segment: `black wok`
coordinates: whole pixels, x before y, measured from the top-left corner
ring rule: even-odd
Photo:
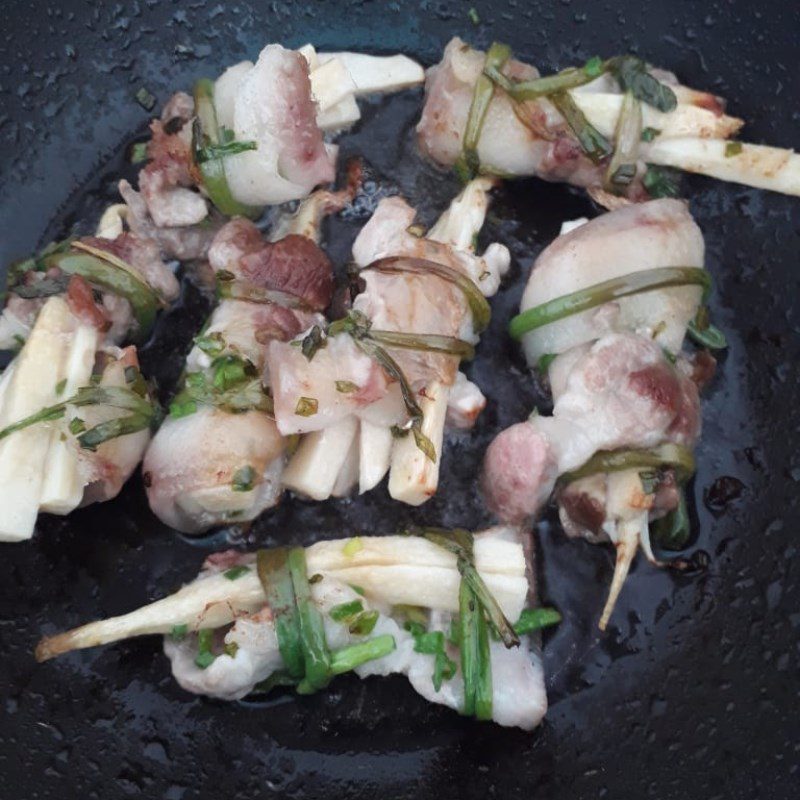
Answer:
[[[225,534],[195,542],[176,537],[150,514],[137,477],[114,502],[60,518],[43,518],[32,543],[3,546],[0,558],[0,798],[368,798],[423,797],[797,798],[798,794],[798,525],[800,394],[798,390],[800,201],[697,178],[685,182],[693,211],[706,236],[709,268],[717,281],[712,313],[732,344],[704,404],[705,427],[694,486],[696,539],[688,551],[698,569],[682,576],[636,564],[605,637],[595,627],[612,569],[609,550],[566,540],[552,520],[540,526],[539,569],[542,598],[564,612],[564,624],[544,638],[550,709],[544,725],[532,735],[468,721],[419,699],[402,679],[339,680],[330,691],[307,699],[282,695],[265,705],[225,704],[192,698],[173,683],[157,639],[138,640],[36,666],[31,651],[41,633],[131,609],[177,587],[194,574],[206,551],[225,545]],[[163,101],[171,91],[255,53],[267,42],[409,53],[431,64],[453,33],[484,46],[496,37],[547,71],[603,54],[632,50],[677,73],[685,82],[727,96],[751,139],[789,147],[800,142],[798,52],[800,7],[791,3],[511,2],[473,2],[481,24],[471,22],[466,2],[341,2],[4,2],[0,56],[0,260],[4,263],[74,229],[86,231],[128,167],[122,150],[144,132],[148,115],[132,98],[143,85]],[[502,190],[484,238],[508,242],[516,259],[511,279],[494,303],[494,322],[470,370],[491,400],[475,434],[450,446],[439,496],[419,510],[392,505],[382,490],[359,500],[312,505],[289,499],[253,527],[246,542],[302,541],[354,531],[390,531],[411,520],[476,527],[489,519],[473,490],[475,472],[489,438],[542,400],[503,328],[516,307],[531,258],[556,235],[560,220],[597,212],[579,192],[528,180]],[[411,131],[421,103],[419,91],[368,104],[361,127],[343,140],[345,154],[362,153],[375,170],[375,189],[402,191],[429,222],[457,187],[452,176],[440,176],[417,157]],[[168,396],[192,335],[208,307],[188,284],[181,307],[163,317],[143,363]],[[342,265],[363,215],[334,221],[329,233],[332,256]]]

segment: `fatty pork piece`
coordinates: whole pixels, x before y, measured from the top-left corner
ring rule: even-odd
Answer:
[[[289,604],[293,584],[298,611],[320,627],[321,651],[331,653],[330,670],[316,686],[323,686],[335,675],[352,669],[358,676],[404,674],[424,698],[465,713],[464,655],[454,641],[450,628],[458,629],[460,576],[453,553],[421,537],[385,536],[321,542],[289,554],[289,562],[303,564],[299,577],[292,571]],[[269,557],[249,555],[229,551],[209,558],[197,579],[175,594],[121,617],[96,622],[42,640],[35,651],[39,662],[73,650],[105,644],[140,635],[165,634],[164,648],[176,679],[186,691],[229,700],[242,698],[290,671],[285,635],[275,625],[286,625],[288,606],[275,607],[277,572],[266,572]],[[528,635],[521,633],[518,646],[508,648],[500,641],[486,636],[489,700],[480,707],[482,716],[503,725],[532,730],[543,718],[547,704],[540,658]],[[533,591],[526,576],[526,560],[519,530],[498,527],[474,536],[474,561],[478,574],[508,620],[518,620]],[[300,663],[300,673],[290,680],[310,686],[311,672]]]
[[[51,253],[37,256],[12,268],[7,303],[0,317],[0,349],[15,349],[26,340],[40,310],[54,292],[62,295],[75,315],[102,333],[102,341],[108,344],[119,344],[132,340],[142,341],[146,338],[159,310],[175,301],[179,294],[179,285],[172,271],[162,259],[158,245],[152,240],[119,230],[113,236],[101,235],[102,222],[97,236],[77,238],[70,244],[65,243]]]
[[[126,181],[120,182],[120,191],[127,206],[124,216],[133,231],[157,240],[167,255],[182,260],[204,258],[223,216],[257,215],[263,207],[306,197],[317,186],[334,180],[337,147],[324,142],[322,134],[347,128],[361,117],[355,97],[373,92],[394,91],[422,83],[424,74],[420,66],[404,56],[376,57],[352,53],[319,54],[309,45],[294,52],[275,44],[264,47],[256,63],[245,61],[229,67],[215,82],[198,81],[193,96],[178,91],[167,103],[160,119],[151,123],[151,139],[147,148],[148,164],[140,171],[138,192]]]
[[[496,85],[483,121],[466,138],[473,98],[493,90],[489,77],[482,78],[488,55],[455,38],[446,47],[441,62],[427,71],[425,105],[417,131],[421,151],[440,165],[452,166],[469,153],[480,165],[481,172],[509,176],[533,176],[589,188],[600,204],[614,206],[613,192],[638,200],[647,199],[658,175],[649,165],[673,167],[751,186],[791,194],[800,194],[800,157],[788,150],[726,140],[737,133],[743,121],[726,115],[722,98],[680,85],[673,74],[646,66],[639,60],[624,56],[622,61],[632,73],[631,82],[650,81],[649,102],[627,101],[619,80],[621,72],[606,69],[620,59],[592,63],[569,73],[571,87],[561,95],[534,93],[529,100],[505,91],[513,83],[540,78],[536,68],[510,58],[500,69],[504,89]],[[594,150],[591,158],[576,132],[587,137],[587,121],[599,135],[588,137]],[[654,93],[671,95],[669,100],[652,100],[656,80],[662,84]],[[632,170],[623,180],[614,172],[622,165]],[[568,73],[546,77],[558,80]],[[571,127],[565,113],[574,119]]]
[[[305,236],[290,234],[276,242],[265,242],[257,228],[250,222],[237,217],[221,228],[208,252],[212,270],[228,279],[220,284],[243,288],[241,296],[222,299],[188,357],[184,388],[173,401],[169,415],[155,437],[144,459],[143,470],[150,508],[165,522],[178,530],[195,533],[221,523],[250,521],[280,499],[285,443],[270,414],[270,402],[261,379],[265,349],[271,340],[289,340],[323,320],[319,312],[329,304],[333,287],[332,265],[316,244]],[[279,293],[273,302],[258,301],[260,291]]]
[[[459,356],[387,347],[423,413],[421,429],[436,456],[423,453],[413,435],[393,437],[391,428],[408,423],[408,413],[397,379],[348,335],[331,335],[309,360],[297,341],[288,344],[272,342],[267,359],[279,430],[285,434],[307,433],[284,476],[289,488],[318,500],[347,492],[357,482],[361,492],[371,490],[390,470],[389,493],[395,498],[418,506],[436,492],[445,420],[457,427],[469,427],[485,405],[485,397],[458,370]],[[412,234],[415,212],[402,198],[384,198],[352,247],[364,290],[353,300],[352,311],[363,320],[369,320],[373,330],[456,338],[471,344],[477,342],[471,307],[464,290],[445,278],[429,272],[384,272],[369,267],[384,258],[397,257],[401,271],[404,258],[431,261],[469,279],[485,297],[495,293],[511,259],[505,246],[491,244],[480,258],[474,252],[474,238],[483,224],[492,182],[482,178],[470,183],[426,236]]]
[[[676,509],[681,501],[674,468],[658,470],[659,479],[645,488],[642,467],[587,470],[599,451],[656,450],[687,468],[692,466],[690,453],[700,430],[699,388],[713,370],[713,358],[700,353],[691,360],[680,351],[688,323],[695,318],[703,295],[701,285],[687,284],[657,288],[605,302],[521,333],[526,356],[530,366],[546,364],[554,401],[552,417],[535,416],[502,432],[487,450],[482,481],[486,500],[502,519],[519,520],[538,512],[552,492],[560,475],[573,474],[557,493],[566,532],[596,541],[608,539],[617,546],[618,564],[601,627],[606,624],[632,558],[640,543],[651,561],[656,562],[650,546],[648,523]],[[588,223],[572,224],[536,261],[522,299],[521,312],[531,313],[572,293],[611,280],[626,281],[661,267],[702,268],[704,252],[702,236],[682,202],[662,200],[619,209]]]

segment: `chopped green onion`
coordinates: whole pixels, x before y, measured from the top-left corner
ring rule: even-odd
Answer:
[[[195,155],[195,162],[201,174],[203,186],[212,202],[221,213],[227,216],[236,216],[256,217],[261,213],[261,209],[245,205],[236,201],[231,192],[226,178],[224,158],[212,157],[202,161],[198,160],[198,155],[209,153],[208,148],[223,144],[221,133],[214,104],[214,82],[205,78],[197,81],[194,86],[195,120],[193,124],[192,148]]]
[[[443,681],[452,679],[456,673],[457,665],[447,654],[445,644],[445,637],[442,631],[426,631],[424,623],[409,621],[405,623],[405,629],[411,633],[414,639],[414,652],[434,656],[434,670],[432,676],[432,681],[435,691],[439,693]]]
[[[237,579],[250,572],[250,568],[245,565],[237,565],[223,572],[223,576],[230,581],[238,580]]]
[[[336,391],[342,393],[348,394],[357,392],[360,388],[358,385],[351,381],[345,380],[336,380],[335,383]]]
[[[624,297],[663,288],[695,284],[701,286],[705,295],[711,287],[711,280],[708,272],[699,267],[665,267],[635,272],[605,281],[557,298],[525,311],[512,318],[509,327],[510,335],[517,340],[529,332],[564,318]]]
[[[67,382],[66,378],[57,382],[55,388],[55,392],[56,396],[60,396],[63,392],[66,387]]]
[[[229,299],[242,300],[254,303],[282,305],[287,308],[304,310],[308,310],[308,305],[300,298],[292,294],[278,290],[268,289],[242,279],[236,279],[232,276],[228,278],[224,277],[224,271],[219,271],[217,277],[216,292],[218,299]]]
[[[188,632],[188,624],[177,624],[172,627],[171,632],[171,636],[174,640],[179,641],[185,638]]]
[[[272,612],[278,645],[286,670],[294,682],[301,680],[305,673],[305,668],[294,587],[288,564],[288,550],[284,548],[276,548],[271,550],[259,550],[257,554],[257,572],[266,597],[267,604]]]
[[[363,549],[364,545],[360,537],[352,537],[343,545],[343,553],[347,558],[351,558]]]
[[[335,605],[331,608],[329,614],[332,620],[336,622],[343,622],[348,621],[360,613],[364,610],[362,601],[358,600],[354,600]]]
[[[537,608],[535,609],[525,609],[521,612],[520,617],[514,627],[515,631],[520,635],[524,635],[543,628],[560,623],[562,619],[561,613],[551,608]]]
[[[143,162],[147,160],[147,156],[148,144],[145,142],[135,142],[130,149],[130,163],[135,165]]]
[[[177,419],[191,415],[197,411],[197,402],[194,400],[188,399],[190,400],[174,400],[170,403],[169,410],[169,416],[174,419]]]
[[[680,197],[679,178],[677,172],[668,169],[657,165],[648,164],[647,169],[642,179],[642,182],[650,197],[654,199],[668,197]]]
[[[70,432],[74,435],[80,434],[86,430],[86,426],[84,421],[78,417],[74,417],[70,422],[68,427]]]
[[[522,102],[550,96],[589,83],[601,75],[605,70],[605,63],[598,57],[594,57],[587,62],[583,68],[569,68],[558,73],[524,81],[510,81],[497,71],[485,67],[485,74],[503,88],[514,101]]]
[[[724,150],[724,155],[726,158],[733,157],[739,155],[742,151],[742,143],[738,141],[730,141],[726,143]]]
[[[563,474],[559,479],[560,483],[565,485],[572,482],[592,475],[629,470],[648,470],[666,468],[675,468],[677,481],[682,482],[694,473],[695,463],[692,452],[682,445],[667,443],[648,450],[632,450],[598,451],[584,464],[576,470]]]
[[[613,153],[613,147],[606,137],[601,134],[587,119],[577,104],[568,92],[562,91],[554,94],[549,98],[564,118],[567,124],[572,131],[585,154],[595,163],[599,163]]]
[[[214,629],[203,629],[197,632],[198,649],[198,653],[195,659],[195,664],[201,669],[205,669],[217,659],[212,649],[213,645],[214,633]]]
[[[480,25],[480,19],[479,15],[477,11],[473,6],[468,9],[467,15],[473,25]]]
[[[387,634],[372,638],[366,641],[351,645],[336,651],[332,655],[330,662],[330,673],[337,675],[350,671],[367,662],[387,656],[397,648],[393,636]]]
[[[195,337],[194,342],[197,347],[203,352],[213,358],[219,355],[224,351],[226,344],[221,332],[218,331]]]
[[[653,127],[648,126],[642,130],[641,137],[641,141],[648,143],[653,141],[655,138],[661,134],[661,130]]]
[[[303,548],[293,548],[289,552],[287,561],[292,580],[296,601],[301,645],[305,667],[305,677],[298,686],[298,693],[309,693],[325,687],[331,678],[330,662],[331,656],[326,642],[323,619],[312,598],[306,568],[305,552]]]
[[[461,668],[464,685],[464,714],[484,720],[492,718],[492,682],[488,630],[481,606],[467,582],[462,580],[459,591],[460,646]]]
[[[552,353],[544,353],[538,360],[536,367],[538,371],[544,375],[546,375],[550,366],[558,356],[558,354]]]
[[[232,141],[217,145],[209,144],[196,151],[195,156],[197,164],[201,164],[211,160],[220,159],[245,152],[255,150],[259,147],[255,141]]]
[[[256,471],[252,466],[248,465],[240,468],[234,473],[232,481],[232,490],[236,492],[248,492],[253,490],[256,477]]]
[[[661,547],[667,550],[675,551],[682,550],[688,541],[691,533],[691,525],[684,492],[682,488],[679,492],[678,506],[665,516],[650,524],[650,530],[653,540]]]
[[[306,336],[301,340],[301,351],[308,361],[311,361],[319,349],[325,347],[326,343],[322,329],[319,325],[314,325]]]
[[[315,415],[318,410],[318,400],[315,398],[301,396],[297,402],[294,413],[297,415],[306,417]]]
[[[379,617],[379,612],[374,609],[359,614],[349,625],[349,630],[352,635],[364,636],[370,634],[374,629]]]
[[[142,86],[136,91],[134,96],[137,102],[147,111],[151,111],[154,107],[156,103],[156,98],[146,87]]]

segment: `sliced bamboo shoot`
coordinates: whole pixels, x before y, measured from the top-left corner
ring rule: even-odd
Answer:
[[[324,500],[331,496],[338,477],[345,463],[351,446],[358,432],[358,421],[353,415],[334,425],[308,434],[303,437],[297,450],[284,471],[283,482],[285,487],[314,500]]]
[[[642,104],[643,127],[659,130],[657,140],[679,137],[693,137],[707,139],[722,139],[735,135],[743,124],[743,120],[725,115],[717,115],[711,110],[694,105],[679,104],[672,112],[664,113],[647,104]],[[619,94],[592,92],[572,92],[571,95],[589,122],[605,136],[613,137],[622,106],[623,95]]]
[[[489,204],[489,193],[496,184],[496,180],[488,177],[480,177],[470,181],[453,201],[426,235],[427,239],[448,244],[459,250],[474,252],[475,235],[480,231],[484,223]]]
[[[663,139],[659,137],[643,151],[643,157],[647,162],[701,174],[727,181],[795,196],[800,195],[800,156],[791,150],[752,144],[695,138]]]
[[[335,105],[323,112],[318,113],[317,118],[317,126],[324,132],[334,132],[349,127],[360,119],[360,111],[357,103],[353,95],[348,95]]]
[[[457,612],[460,577],[453,554],[421,538],[400,536],[360,537],[361,548],[346,548],[348,540],[322,541],[306,549],[308,575],[321,574],[361,587],[372,601],[389,605],[419,605],[435,610]],[[222,573],[201,577],[170,596],[123,616],[100,621],[42,640],[36,650],[37,660],[43,661],[72,650],[91,647],[141,635],[169,633],[175,625],[186,625],[189,630],[220,627],[233,621],[238,614],[255,612],[264,605],[266,599],[255,569],[234,580],[230,580]],[[509,529],[496,529],[475,536],[475,562],[480,574],[508,618],[517,619],[524,605],[528,591],[525,559],[522,544],[496,535]]]
[[[394,440],[389,428],[381,426],[362,420],[360,424],[359,447],[359,493],[363,494],[377,486],[389,470],[392,449]]]
[[[360,450],[359,445],[360,432],[357,427],[356,433],[352,440],[346,457],[334,484],[331,494],[335,497],[339,498],[348,496],[357,484],[359,479],[359,454]]]
[[[56,387],[64,376],[70,336],[76,322],[63,298],[56,296],[50,298],[41,309],[27,342],[15,360],[14,372],[6,392],[0,413],[0,425],[4,427],[56,402]],[[18,541],[32,537],[40,503],[45,463],[53,429],[45,425],[36,425],[17,432],[0,442],[0,541]]]
[[[395,92],[423,84],[425,77],[424,70],[420,65],[405,55],[377,56],[351,52],[317,53],[318,62],[323,65],[333,59],[339,60],[347,69],[356,85],[356,94],[361,95],[375,93]]]
[[[424,415],[421,432],[432,442],[436,455],[436,461],[431,461],[417,445],[411,433],[401,439],[395,441],[392,455],[389,482],[389,493],[392,498],[411,505],[419,506],[435,494],[438,484],[445,424],[450,388],[438,382],[434,382],[426,387],[424,396],[418,400]]]
[[[319,111],[324,113],[345,99],[348,95],[352,97],[356,90],[356,85],[345,66],[339,59],[331,59],[310,72],[310,77],[312,93],[317,103]]]
[[[100,238],[110,239],[114,239],[124,232],[124,222],[127,218],[128,212],[128,208],[126,204],[114,204],[106,208],[99,221],[96,230],[96,236]]]
[[[66,514],[78,507],[83,498],[84,488],[84,479],[82,475],[75,442],[65,437],[63,422],[50,432],[50,443],[45,466],[40,505],[40,511],[61,514]],[[73,334],[68,354],[64,378],[66,382],[60,394],[61,399],[73,396],[78,389],[89,384],[97,350],[100,344],[100,332],[92,326],[79,325]]]

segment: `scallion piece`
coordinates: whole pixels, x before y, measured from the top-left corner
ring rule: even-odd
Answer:
[[[576,470],[563,474],[559,479],[559,483],[565,485],[577,480],[594,475],[629,470],[648,470],[666,468],[674,469],[679,483],[687,479],[695,472],[695,462],[692,452],[683,446],[671,442],[648,450],[598,451],[584,464]]]
[[[228,580],[233,581],[238,579],[244,575],[250,572],[250,568],[245,565],[236,565],[223,572],[223,576]]]
[[[684,490],[680,489],[678,503],[676,508],[664,517],[657,520],[650,525],[651,538],[661,547],[667,550],[677,551],[684,549],[691,533],[691,523],[688,512]]]
[[[407,349],[438,354],[455,356],[463,360],[471,360],[475,353],[473,345],[463,340],[453,337],[434,334],[413,334],[391,331],[371,329],[369,335],[375,341],[387,347],[395,349]]]
[[[606,170],[604,184],[606,189],[614,193],[621,193],[627,188],[636,176],[639,146],[641,141],[642,131],[642,115],[641,100],[640,102],[630,90],[625,93],[615,131],[615,143],[614,152]]]
[[[704,295],[709,291],[711,284],[710,274],[702,268],[694,267],[665,267],[635,272],[605,281],[557,298],[525,311],[513,318],[509,325],[509,334],[516,339],[520,339],[526,333],[572,315],[627,296],[669,287],[695,284],[702,287]]]
[[[269,607],[272,613],[280,652],[287,672],[294,682],[300,681],[305,673],[305,667],[293,582],[288,565],[288,550],[283,547],[269,550],[259,550],[257,556],[257,572]]]
[[[489,627],[482,607],[479,605],[474,614],[473,621],[476,631],[477,680],[474,690],[475,717],[480,720],[491,720],[493,712],[493,688],[490,649],[489,644]]]
[[[506,45],[494,42],[486,53],[484,73],[479,76],[476,82],[463,137],[462,152],[454,168],[465,183],[479,173],[480,165],[477,149],[484,121],[494,94],[495,83],[486,72],[488,71],[500,73],[511,54],[510,48]]]
[[[57,267],[67,275],[79,275],[95,286],[123,298],[128,301],[138,326],[133,340],[141,342],[151,329],[162,302],[154,290],[129,268],[125,269],[119,267],[117,259],[108,258],[109,254],[99,255],[102,251],[94,249],[97,255],[89,253],[58,253],[48,256],[44,260],[46,267]]]
[[[553,93],[549,98],[561,114],[577,139],[584,153],[595,163],[599,163],[612,154],[613,148],[611,144],[587,119],[577,104],[567,91]]]
[[[216,660],[216,656],[213,652],[214,629],[203,629],[197,632],[198,653],[195,659],[195,664],[201,669],[205,669],[209,666]]]
[[[218,273],[217,278],[216,291],[218,299],[229,299],[242,300],[255,303],[275,304],[294,309],[310,310],[307,304],[300,298],[289,293],[265,288],[242,279],[232,279],[221,277]]]
[[[230,190],[225,173],[224,157],[213,157],[213,148],[223,144],[214,103],[214,82],[204,78],[197,81],[194,86],[195,120],[193,126],[193,151],[196,165],[202,177],[203,186],[212,202],[220,212],[227,216],[244,216],[254,218],[260,215],[261,209],[245,205],[235,200]]]
[[[723,332],[711,323],[709,318],[708,309],[704,306],[700,306],[694,320],[690,321],[688,325],[688,334],[693,341],[698,344],[712,350],[719,350],[727,348],[727,340]]]
[[[304,548],[300,547],[290,549],[287,559],[296,601],[301,645],[305,667],[304,678],[298,686],[298,693],[310,693],[327,686],[331,677],[331,656],[326,642],[323,619],[313,600],[308,580]]]
[[[515,623],[514,628],[518,635],[524,635],[540,629],[560,623],[562,619],[561,615],[557,610],[550,608],[537,608],[533,609],[524,609],[521,613],[519,620]]]
[[[486,75],[500,85],[514,101],[522,102],[550,96],[556,93],[561,92],[584,85],[596,79],[606,70],[605,62],[596,57],[589,60],[583,68],[569,68],[558,73],[529,80],[521,81],[498,80],[498,74],[488,64],[484,71]]]
[[[330,674],[339,675],[352,670],[367,662],[387,656],[397,648],[393,635],[385,634],[338,650],[333,653],[330,660]]]

